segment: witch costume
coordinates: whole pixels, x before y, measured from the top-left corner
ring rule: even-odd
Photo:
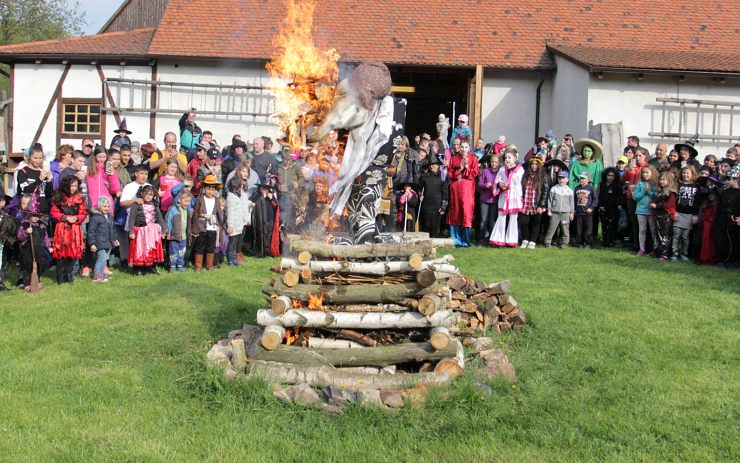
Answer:
[[[274,193],[270,199],[267,194],[273,190],[272,186],[261,184],[258,191],[250,200],[255,204],[252,214],[252,221],[254,241],[253,244],[253,255],[258,258],[269,257],[275,257],[281,255],[280,242],[280,208],[278,199]]]

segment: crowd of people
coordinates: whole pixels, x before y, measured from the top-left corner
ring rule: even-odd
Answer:
[[[155,140],[133,142],[124,118],[107,148],[85,138],[79,149],[69,145],[58,146],[54,160],[46,159],[42,145],[32,146],[14,173],[15,192],[0,197],[0,289],[5,289],[4,270],[10,265],[19,265],[18,287],[30,289],[32,271],[43,273],[53,265],[58,284],[72,283],[76,275],[108,283],[113,265],[140,274],[158,273],[158,267],[173,272],[211,270],[224,264],[237,267],[247,256],[264,257],[280,255],[285,232],[332,234],[347,229],[347,214],[331,215],[332,186],[340,174],[346,135],[332,131],[318,147],[277,148],[269,137],[257,137],[247,143],[235,134],[228,145],[217,143],[212,132],[199,128],[193,108],[179,120],[179,133],[167,132],[161,145]],[[440,114],[435,139],[427,134],[394,139],[395,152],[386,169],[385,188],[378,207],[377,225],[380,231],[425,231],[433,237],[450,236],[459,247],[488,246],[532,248],[570,245],[591,248],[600,230],[602,246],[629,246],[640,255],[653,255],[665,260],[687,260],[736,267],[739,261],[740,199],[740,144],[732,146],[721,159],[708,153],[700,165],[694,139],[675,145],[671,151],[665,143],[658,144],[653,156],[632,136],[615,166],[603,166],[603,148],[597,141],[564,135],[561,141],[550,130],[523,155],[501,135],[493,142],[474,138],[466,116],[461,114],[450,136],[449,118]]]

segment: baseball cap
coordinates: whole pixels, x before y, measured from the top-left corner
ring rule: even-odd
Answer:
[[[558,172],[558,177],[561,178],[567,178],[569,177],[569,173],[566,171],[562,171]]]
[[[621,163],[626,164],[628,163],[628,158],[625,156],[620,156],[618,159],[617,163]]]
[[[590,179],[590,177],[589,173],[584,171],[579,174],[579,178],[584,179]]]
[[[210,148],[207,152],[207,156],[211,159],[216,159],[219,157],[220,153],[218,149],[214,148]]]
[[[203,139],[200,143],[196,144],[196,148],[198,149],[202,149],[207,151],[211,149],[211,146],[209,142],[204,140]]]

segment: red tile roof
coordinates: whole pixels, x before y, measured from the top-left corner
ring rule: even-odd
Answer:
[[[123,57],[146,57],[154,32],[153,28],[114,32],[89,36],[73,37],[62,39],[48,40],[15,44],[0,47],[0,59],[8,57],[23,56],[81,56],[104,57],[108,56]]]
[[[454,2],[447,0],[317,0],[314,38],[319,48],[336,48],[345,61],[377,60],[392,64],[467,66],[479,64],[488,67],[522,69],[553,68],[553,62],[547,48],[613,50],[611,62],[625,68],[665,68],[670,60],[674,69],[699,69],[723,72],[740,72],[736,57],[740,54],[740,1],[692,0],[506,0],[478,0],[474,2]],[[171,0],[149,45],[141,29],[141,39],[132,48],[151,56],[240,59],[269,59],[275,50],[272,41],[286,12],[285,0]],[[80,40],[95,53],[110,54],[132,47],[103,39],[98,49],[90,46],[96,39],[91,37],[11,46],[20,48],[14,53],[30,53],[37,46],[57,54],[79,52],[72,40]],[[0,56],[8,53],[9,47],[0,47]],[[648,66],[651,59],[658,59],[661,64]],[[93,37],[112,37],[113,33]]]
[[[552,51],[587,67],[592,71],[607,70],[658,70],[704,72],[740,72],[740,53],[731,54],[725,53],[712,53],[689,51],[635,50],[559,46],[557,47],[547,47]]]

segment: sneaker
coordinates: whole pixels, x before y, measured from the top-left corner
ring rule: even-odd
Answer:
[[[680,259],[685,262],[689,262],[690,261],[689,257],[684,255],[685,256],[680,256]]]
[[[81,271],[81,277],[85,278],[90,277],[91,271],[92,270],[88,267],[83,267]]]
[[[180,273],[185,272],[185,268],[181,266],[178,266],[176,270]]]
[[[667,261],[670,259],[666,256],[660,256],[660,261]]]
[[[103,271],[104,275],[109,276],[112,274],[112,273],[107,265],[105,266]]]
[[[678,256],[675,256],[675,255],[670,258],[670,259],[672,262],[676,262],[678,260]]]
[[[524,240],[521,245],[520,248],[528,248],[529,242],[529,241]]]
[[[106,283],[109,281],[107,277],[103,274],[104,275],[95,275],[92,277],[92,281],[94,282],[101,283]]]
[[[544,244],[545,248],[551,248],[552,246],[551,244],[547,243]]]
[[[529,241],[527,248],[530,249],[535,249],[536,247],[536,242]]]
[[[645,251],[643,250],[639,250],[641,251],[638,251],[636,255],[639,257],[646,255]]]
[[[176,271],[176,267],[170,267],[169,269],[169,273],[175,273]]]

